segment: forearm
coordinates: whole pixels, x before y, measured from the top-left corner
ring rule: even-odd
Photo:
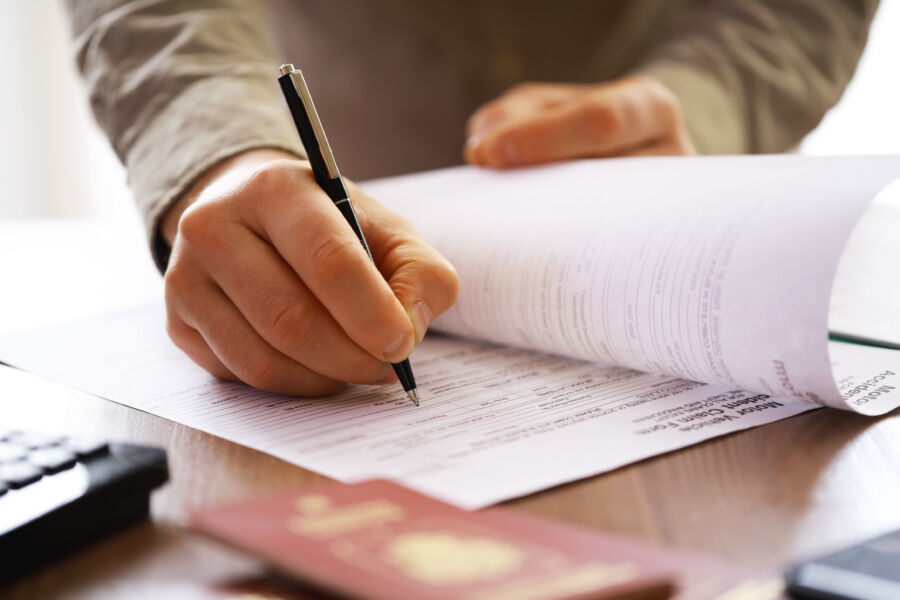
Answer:
[[[260,2],[217,0],[201,4],[159,0],[148,2],[85,2],[69,0],[78,64],[86,81],[94,114],[129,172],[129,182],[143,216],[158,266],[164,268],[166,248],[158,236],[159,224],[169,207],[185,194],[200,177],[229,158],[255,148],[275,148],[302,157],[302,150],[278,95]]]
[[[817,125],[828,109],[836,103],[851,78],[866,41],[868,28],[877,6],[877,0],[729,0],[710,4],[691,13],[662,36],[662,41],[638,71],[659,80],[678,96],[684,109],[687,128],[700,153],[776,152],[790,149]]]

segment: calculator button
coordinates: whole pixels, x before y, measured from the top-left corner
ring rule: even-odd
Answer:
[[[6,441],[10,437],[15,434],[20,434],[22,431],[11,429],[0,429],[0,441]]]
[[[20,460],[26,456],[27,450],[22,446],[8,442],[0,442],[0,463],[9,462]]]
[[[29,484],[40,479],[43,475],[42,471],[38,468],[24,461],[15,462],[0,464],[0,481],[4,482],[11,488],[15,489]]]
[[[88,457],[106,453],[108,450],[108,443],[100,439],[94,438],[74,438],[67,441],[65,448],[71,452],[75,453],[80,458]]]
[[[62,436],[31,432],[16,432],[8,438],[10,442],[24,446],[29,449],[34,449],[57,445],[67,440]]]
[[[69,468],[75,465],[76,461],[75,455],[62,447],[51,447],[49,448],[44,448],[33,451],[28,455],[28,462],[42,469],[45,473],[52,474]]]

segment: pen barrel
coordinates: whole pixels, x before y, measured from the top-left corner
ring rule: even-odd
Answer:
[[[392,363],[392,366],[395,373],[404,390],[408,392],[413,389],[416,389],[417,385],[414,376],[409,359],[406,359],[399,363]]]
[[[348,195],[336,202],[335,205],[352,229],[362,245],[372,262],[374,263],[374,259],[368,245]],[[405,359],[399,363],[392,363],[393,369],[397,376],[399,381],[406,393],[417,388],[414,376],[409,360]],[[343,185],[339,178],[336,179],[343,189]]]
[[[369,257],[374,263],[374,259],[368,245],[351,203],[349,197],[345,196],[343,200],[336,202],[335,205],[342,214],[347,222],[358,238]]]

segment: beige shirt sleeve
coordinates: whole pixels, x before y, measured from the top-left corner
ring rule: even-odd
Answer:
[[[159,220],[166,210],[200,175],[225,158],[252,148],[276,147],[302,156],[302,149],[277,87],[275,66],[282,62],[273,55],[262,0],[68,0],[74,29],[78,64],[84,75],[95,114],[129,172],[130,183],[145,221],[155,260],[162,270],[169,250],[157,234]],[[863,49],[878,0],[705,0],[661,7],[657,0],[627,0],[632,13],[641,14],[641,2],[649,11],[667,9],[654,47],[637,71],[659,79],[681,99],[688,129],[697,150],[707,154],[786,151],[796,145],[819,121],[840,96],[849,81]],[[646,35],[646,29],[624,20],[621,35]],[[553,39],[565,37],[566,31],[548,30],[546,48],[554,48]],[[362,55],[343,59],[370,62],[378,58]],[[381,31],[373,33],[371,43],[384,44]],[[479,64],[458,64],[459,69],[489,68]],[[449,22],[447,35],[458,33]]]
[[[78,64],[86,82],[94,114],[127,170],[130,184],[147,227],[148,236],[157,266],[164,271],[169,249],[157,234],[159,221],[166,209],[203,173],[222,160],[246,150],[263,147],[283,149],[302,156],[303,151],[277,87],[277,62],[269,45],[263,5],[257,0],[207,0],[200,2],[153,0],[69,0]],[[236,119],[234,106],[239,106],[242,118]]]
[[[877,8],[878,0],[722,0],[708,3],[686,14],[661,35],[661,40],[640,72],[658,79],[673,91],[682,103],[688,130],[699,152],[705,154],[725,154],[779,152],[791,149],[820,122],[826,111],[837,102],[851,78],[867,40],[869,26]]]

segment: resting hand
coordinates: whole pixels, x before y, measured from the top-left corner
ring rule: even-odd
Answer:
[[[316,183],[307,162],[278,151],[258,149],[225,162],[200,181],[164,216],[161,233],[174,246],[165,279],[168,332],[173,341],[197,363],[217,377],[243,381],[257,388],[299,395],[316,395],[334,392],[345,383],[387,383],[396,379],[389,363],[405,359],[424,335],[432,318],[455,303],[459,282],[453,267],[421,239],[412,226],[347,182],[351,197],[378,268],[373,264],[339,211]]]
[[[520,166],[576,158],[649,155],[683,155],[695,153],[685,128],[678,99],[665,87],[649,77],[633,76],[606,83],[591,85],[526,83],[514,87],[497,99],[479,108],[469,120],[467,127],[468,140],[464,152],[466,160],[472,164],[500,168]]]

